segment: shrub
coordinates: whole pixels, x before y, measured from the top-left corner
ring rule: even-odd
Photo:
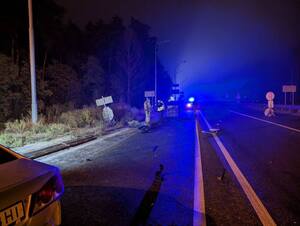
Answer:
[[[131,113],[130,108],[127,104],[121,103],[116,104],[112,105],[112,107],[114,114],[116,120],[119,121],[120,121],[125,118],[127,119],[131,117]]]
[[[68,111],[70,112],[66,112],[62,113],[60,117],[59,118],[58,122],[66,125],[70,127],[71,128],[78,128],[78,118],[76,112],[77,111]]]
[[[114,104],[113,107],[114,114],[117,121],[127,122],[131,120],[143,120],[144,118],[144,111],[134,107],[131,107],[125,104],[121,104]]]
[[[93,118],[92,111],[89,109],[88,108],[84,109],[78,110],[78,114],[79,118],[78,116],[79,121],[78,123],[79,127],[91,126],[92,125],[94,121],[94,116]]]
[[[4,133],[0,134],[0,143],[5,146],[12,148],[13,147],[19,147],[23,145],[24,145],[24,138],[21,136],[15,135],[17,134],[9,133]]]
[[[51,136],[55,136],[60,135],[66,134],[65,133],[70,131],[70,128],[66,125],[58,123],[52,123],[54,124],[49,124],[47,127],[46,133]]]
[[[101,114],[97,108],[86,108],[77,110],[73,111],[70,111],[62,113],[58,121],[60,123],[66,124],[67,125],[72,128],[82,128],[88,126],[93,126],[95,125],[97,121],[101,121]]]
[[[5,123],[5,131],[8,132],[13,133],[22,134],[27,130],[29,130],[32,126],[32,125],[31,121],[27,118],[19,120],[18,119],[12,122],[9,122]]]
[[[52,112],[53,115],[50,117],[57,117],[57,121],[54,123],[49,123],[49,117],[40,116],[39,120],[36,124],[32,124],[30,118],[26,118],[5,123],[5,128],[2,134],[0,134],[0,143],[7,146],[12,147],[17,147],[22,146],[28,143],[36,142],[42,140],[48,140],[67,133],[74,129],[80,128],[88,126],[96,126],[101,128],[102,131],[103,123],[102,116],[100,108],[86,108],[78,110],[68,111],[60,114],[58,118],[57,114],[61,111],[60,107],[56,106]],[[71,131],[75,133],[75,130]]]
[[[35,134],[45,133],[48,125],[46,122],[46,118],[43,116],[39,116],[39,120],[36,124],[32,124],[31,128],[28,132]]]

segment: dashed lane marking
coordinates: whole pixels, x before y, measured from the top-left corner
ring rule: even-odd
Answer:
[[[212,134],[213,137],[220,149],[230,167],[242,188],[251,204],[258,216],[261,222],[264,226],[275,226],[276,224],[267,210],[251,186],[230,155],[228,151],[221,141],[217,134]],[[209,123],[201,112],[200,111],[200,115],[207,126],[210,130],[212,128]]]
[[[196,129],[195,136],[195,163],[194,184],[194,211],[193,222],[193,226],[206,226],[205,209],[204,185],[203,182],[203,171],[201,159],[201,149],[200,144],[199,127],[199,123],[197,119],[195,121],[195,131]]]
[[[300,134],[300,130],[292,127],[286,126],[282,124],[277,123],[266,120],[256,117],[242,113],[234,111],[229,111],[231,112],[238,115],[246,117],[260,121],[268,123],[274,125],[287,129],[291,130],[292,131],[299,132]]]

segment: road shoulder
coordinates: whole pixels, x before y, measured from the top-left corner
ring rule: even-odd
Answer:
[[[257,216],[235,178],[224,160],[216,150],[213,138],[210,134],[203,133],[199,133],[200,137],[201,151],[202,163],[204,179],[204,185],[206,208],[206,217],[207,225],[261,225],[261,224]],[[200,119],[200,131],[205,128],[204,124]]]

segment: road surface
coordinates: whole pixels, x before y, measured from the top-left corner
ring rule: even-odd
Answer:
[[[153,128],[150,133],[130,132],[113,137],[109,140],[96,140],[89,143],[40,158],[39,160],[60,167],[66,188],[62,201],[62,217],[63,225],[197,225],[201,224],[212,225],[300,225],[300,158],[298,153],[300,146],[300,118],[287,115],[278,115],[269,121],[259,112],[238,106],[217,103],[204,105],[196,117],[190,114],[183,118],[164,121],[162,125]],[[210,133],[209,126],[220,129],[217,133]]]

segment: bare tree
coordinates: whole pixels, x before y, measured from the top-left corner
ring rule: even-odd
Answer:
[[[126,74],[127,86],[127,102],[130,106],[131,102],[132,84],[134,79],[137,77],[142,65],[143,59],[143,50],[141,46],[141,44],[133,30],[129,28],[125,32],[124,30],[124,35],[123,35],[120,48],[117,54],[117,61],[125,73]]]

